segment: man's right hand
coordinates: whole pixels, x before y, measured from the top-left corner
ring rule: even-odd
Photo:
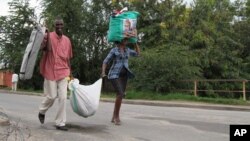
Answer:
[[[46,31],[44,35],[43,42],[42,40],[41,48],[42,50],[46,50],[47,48],[48,37],[47,30]]]

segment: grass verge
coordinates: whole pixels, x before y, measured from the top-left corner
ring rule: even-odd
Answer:
[[[193,95],[192,95],[185,93],[170,93],[166,94],[147,92],[129,91],[127,91],[126,98],[124,99],[137,100],[149,100],[168,101],[177,101],[196,102],[209,103],[216,104],[235,105],[245,105],[250,106],[250,102],[249,100],[245,101],[242,98],[238,99],[223,98],[217,97],[218,98],[200,97],[196,97]],[[101,96],[101,98],[115,98],[115,93],[102,93]],[[27,92],[42,93],[42,90],[37,91],[31,90],[22,90],[20,89],[17,91],[22,92]],[[8,89],[4,88],[4,90],[10,90],[12,89]],[[69,93],[68,94],[69,96]]]
[[[196,97],[193,95],[188,94],[184,93],[174,93],[162,94],[158,93],[142,92],[132,91],[128,91],[125,99],[138,100],[149,100],[168,101],[179,101],[196,102],[209,103],[216,104],[235,105],[249,105],[250,107],[250,102],[248,101],[244,101],[242,98],[238,99],[222,98],[218,98],[200,97]],[[114,98],[115,96],[115,94],[108,93],[104,93],[103,92],[102,97],[107,98]]]

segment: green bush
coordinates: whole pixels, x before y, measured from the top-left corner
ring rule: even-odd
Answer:
[[[142,55],[136,59],[132,59],[130,64],[131,68],[135,73],[136,77],[132,82],[131,80],[131,86],[137,90],[146,90],[158,92],[169,92],[180,87],[186,87],[185,84],[178,83],[178,81],[186,79],[191,79],[198,78],[200,75],[199,67],[195,66],[196,60],[195,62],[195,57],[192,56],[192,53],[187,50],[187,47],[181,46],[171,45],[168,47],[164,47],[157,50],[150,50],[144,51]]]

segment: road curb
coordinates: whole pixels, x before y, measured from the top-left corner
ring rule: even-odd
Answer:
[[[250,111],[250,106],[239,106],[223,105],[215,104],[199,103],[193,102],[175,101],[153,101],[135,100],[129,100],[125,99],[124,98],[123,103],[129,104],[142,105],[154,106],[171,107],[175,107],[192,108],[206,109],[215,110],[224,110],[241,111]],[[105,98],[101,100],[104,102],[114,102],[114,100],[110,99],[105,99]]]
[[[226,110],[243,111],[250,111],[250,106],[231,105],[215,104],[204,103],[196,102],[178,101],[158,101],[140,100],[134,100],[124,99],[123,102],[124,103],[128,104],[141,105],[155,106],[170,107],[175,107],[194,108],[206,109],[217,110]],[[8,90],[0,90],[1,93],[18,94],[28,95],[39,96],[43,96],[43,94],[41,93],[28,92],[24,92],[16,91],[16,92]],[[114,99],[110,98],[101,98],[100,101],[105,102],[114,102]]]
[[[39,96],[43,96],[43,93],[38,93],[30,92],[18,91],[4,90],[0,90],[1,93],[16,94],[27,95]]]

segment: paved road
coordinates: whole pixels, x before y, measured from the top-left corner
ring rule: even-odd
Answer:
[[[50,109],[46,115],[45,125],[41,126],[37,118],[38,106],[43,97],[35,96],[20,95],[0,93],[0,105],[8,116],[11,122],[12,128],[18,131],[16,136],[20,138],[22,137],[27,140],[32,141],[80,141],[84,140],[95,141],[229,141],[229,124],[250,124],[250,111],[220,110],[212,110],[192,108],[176,107],[153,106],[139,105],[123,104],[121,109],[122,125],[117,127],[110,122],[113,108],[113,103],[105,102],[100,103],[98,111],[93,117],[85,118],[80,117],[73,112],[69,103],[67,109],[68,117],[67,124],[69,128],[69,132],[59,131],[55,129],[54,124],[55,111],[57,110],[57,103]],[[2,136],[4,136],[9,127],[5,126],[0,126],[0,141]]]

